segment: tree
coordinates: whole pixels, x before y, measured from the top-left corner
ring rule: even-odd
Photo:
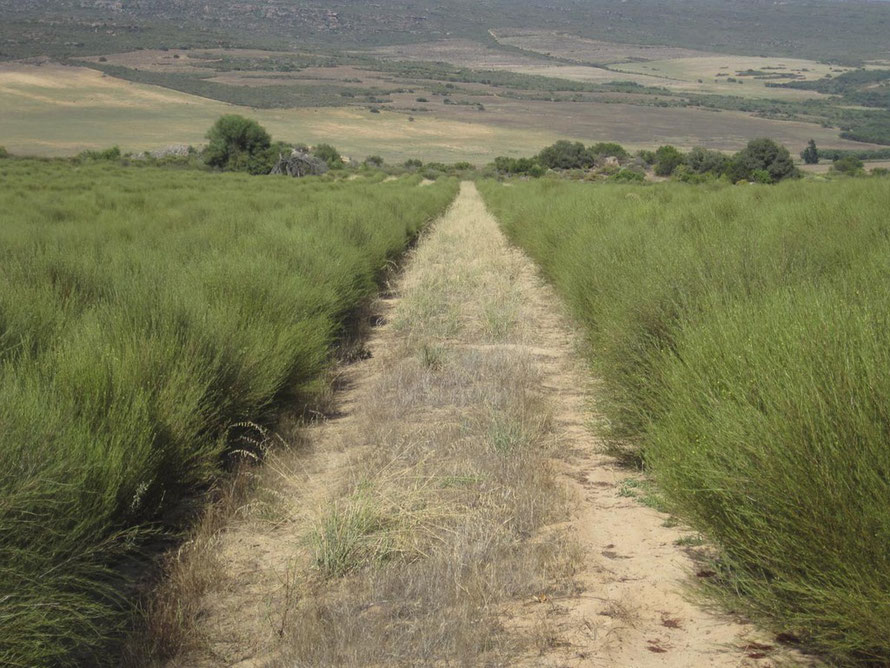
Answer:
[[[274,158],[269,153],[271,138],[267,131],[254,120],[235,114],[228,114],[220,117],[207,133],[208,145],[204,152],[204,159],[207,164],[228,171],[245,171],[255,174],[268,173]]]
[[[676,167],[684,163],[684,157],[682,153],[674,147],[669,145],[665,145],[658,148],[655,153],[655,174],[659,176],[670,176]]]
[[[729,158],[722,153],[702,148],[694,148],[686,157],[686,164],[690,172],[697,174],[713,174],[720,177],[725,171],[729,162]]]
[[[801,158],[804,160],[805,164],[818,164],[819,160],[819,154],[814,140],[810,139],[806,148],[801,153]]]
[[[380,168],[384,164],[384,160],[381,156],[377,155],[368,156],[365,160],[365,164],[371,166]]]
[[[537,157],[538,162],[545,167],[556,169],[566,169],[589,168],[594,164],[594,160],[581,142],[572,142],[565,140],[560,140],[541,151]]]
[[[315,156],[325,161],[330,169],[334,170],[343,168],[343,163],[342,158],[338,150],[330,144],[323,143],[316,145],[312,152]]]
[[[832,170],[836,172],[852,176],[859,175],[864,173],[864,165],[863,161],[852,155],[847,155],[832,162]]]
[[[601,142],[592,145],[588,148],[588,152],[594,159],[602,157],[614,157],[620,159],[628,158],[628,153],[620,144],[612,142]]]
[[[775,183],[784,179],[798,176],[799,174],[787,149],[769,138],[758,138],[750,141],[746,147],[732,158],[728,171],[734,180],[752,180],[763,181],[765,177],[761,172],[765,172],[768,176],[770,183]]]

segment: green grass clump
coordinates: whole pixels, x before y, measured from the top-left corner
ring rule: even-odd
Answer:
[[[510,236],[534,257],[567,300],[589,335],[591,359],[608,384],[608,408],[617,436],[636,445],[673,509],[721,547],[722,595],[778,628],[795,634],[840,663],[890,663],[890,441],[890,216],[890,191],[878,181],[819,183],[795,182],[775,186],[599,186],[547,181],[515,184],[513,188],[483,182],[482,191]]]
[[[228,426],[245,421],[266,422],[286,403],[298,400],[329,362],[329,352],[351,311],[374,292],[385,267],[426,223],[442,212],[457,191],[454,180],[419,189],[419,176],[380,185],[227,175],[16,160],[0,165],[0,450],[4,464],[0,469],[0,665],[112,664],[107,643],[127,621],[129,582],[120,561],[139,553],[147,540],[167,526],[184,499],[211,483],[225,461]]]

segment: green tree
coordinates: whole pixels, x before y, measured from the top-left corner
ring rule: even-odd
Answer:
[[[684,163],[684,157],[682,153],[674,147],[669,145],[665,145],[658,148],[655,153],[655,174],[659,176],[670,176],[677,167]]]
[[[323,143],[316,145],[312,152],[315,156],[325,161],[330,169],[334,170],[343,168],[342,157],[338,150],[330,144]]]
[[[271,145],[271,138],[267,131],[254,120],[235,114],[228,114],[220,117],[209,130],[206,136],[209,142],[204,152],[204,159],[207,164],[228,171],[246,171],[254,174],[267,173],[271,168],[272,157],[269,152]]]
[[[787,149],[769,138],[758,138],[750,141],[745,149],[734,155],[727,171],[734,180],[756,180],[760,183],[765,178],[761,172],[765,172],[769,177],[769,183],[775,183],[784,179],[798,176],[799,174]]]
[[[588,147],[588,152],[593,158],[608,157],[614,157],[620,159],[627,158],[629,154],[620,144],[612,142],[599,142]]]
[[[686,157],[685,161],[690,172],[697,174],[713,174],[718,177],[724,173],[729,163],[729,158],[722,153],[702,148],[694,148]]]
[[[810,139],[806,148],[801,153],[801,158],[804,160],[805,164],[818,164],[819,160],[819,154],[814,140]]]
[[[847,155],[832,162],[832,170],[844,174],[852,176],[859,175],[864,173],[864,165],[863,161],[852,155]]]
[[[365,164],[371,166],[380,168],[384,164],[384,160],[381,156],[377,155],[368,156],[365,160]]]
[[[565,140],[560,140],[541,151],[537,157],[538,162],[543,166],[554,169],[567,169],[590,168],[594,163],[594,159],[581,142],[572,142]]]

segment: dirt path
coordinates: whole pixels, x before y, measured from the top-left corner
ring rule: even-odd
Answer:
[[[391,296],[379,302],[366,359],[341,369],[336,414],[303,431],[294,446],[269,456],[253,498],[207,541],[214,553],[212,584],[201,591],[192,639],[169,665],[423,665],[427,664],[593,666],[771,666],[779,656],[750,626],[688,603],[683,590],[697,568],[681,544],[691,539],[665,516],[631,497],[641,486],[602,452],[588,425],[595,410],[595,387],[578,352],[578,341],[550,288],[540,280],[532,263],[505,240],[473,185],[466,183],[451,210],[418,245]]]

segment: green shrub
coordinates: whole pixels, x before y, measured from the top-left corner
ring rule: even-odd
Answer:
[[[457,190],[453,180],[419,190],[409,179],[392,183],[328,182],[312,177],[299,181],[95,163],[75,168],[69,163],[16,160],[4,166],[4,187],[0,191],[0,454],[0,637],[0,665],[118,665],[110,646],[127,624],[136,568],[114,569],[122,558],[131,558],[168,527],[164,524],[211,484],[231,458],[231,449],[245,447],[232,425],[246,421],[271,424],[280,408],[293,405],[318,387],[331,347],[357,305],[372,294],[383,271],[425,223],[443,211]]]
[[[645,175],[639,171],[628,168],[623,168],[611,176],[610,180],[621,182],[643,182],[645,179]]]
[[[582,143],[560,140],[540,152],[537,157],[538,163],[545,167],[553,169],[572,169],[589,168],[593,166],[594,159]]]
[[[10,155],[6,148],[4,146],[0,146],[0,159],[5,159],[10,157]]]
[[[337,149],[331,145],[326,143],[322,143],[315,146],[312,151],[313,155],[325,161],[328,165],[329,169],[334,170],[343,169],[343,160],[341,155]]]
[[[726,170],[731,159],[721,152],[698,148],[693,148],[685,159],[685,163],[690,172],[697,174],[712,174],[716,176],[722,175]]]
[[[818,164],[820,159],[819,152],[813,139],[810,139],[806,148],[801,153],[801,157],[806,164]]]
[[[113,147],[100,151],[93,151],[89,150],[81,152],[76,159],[80,161],[119,161],[122,157],[122,152],[118,146],[113,146]]]
[[[208,165],[227,171],[241,171],[257,174],[269,173],[273,165],[273,158],[270,154],[271,138],[264,128],[255,121],[236,114],[220,116],[207,133],[208,144],[204,151],[204,159]]]
[[[532,181],[508,189],[488,181],[479,186],[510,238],[537,260],[587,331],[591,359],[605,384],[602,400],[616,440],[645,460],[673,510],[720,546],[717,584],[728,605],[802,639],[838,665],[886,665],[890,660],[890,513],[886,512],[890,489],[890,411],[890,282],[885,263],[890,251],[890,191],[880,180],[852,179],[823,183],[790,181],[772,188],[684,187],[674,184],[604,188],[576,182]]]
[[[679,150],[672,146],[666,145],[658,148],[654,154],[655,159],[654,168],[655,174],[659,176],[670,176],[676,168],[684,162],[684,156]]]
[[[615,157],[619,159],[627,158],[629,154],[621,145],[613,142],[601,142],[588,147],[588,152],[594,159],[602,157]]]
[[[799,176],[799,172],[794,165],[792,157],[786,148],[767,138],[752,139],[743,150],[734,155],[728,167],[728,172],[735,181],[747,180],[765,183],[775,183],[785,179]]]
[[[847,155],[832,162],[832,171],[851,176],[854,176],[864,174],[864,165],[863,161],[851,155]]]

